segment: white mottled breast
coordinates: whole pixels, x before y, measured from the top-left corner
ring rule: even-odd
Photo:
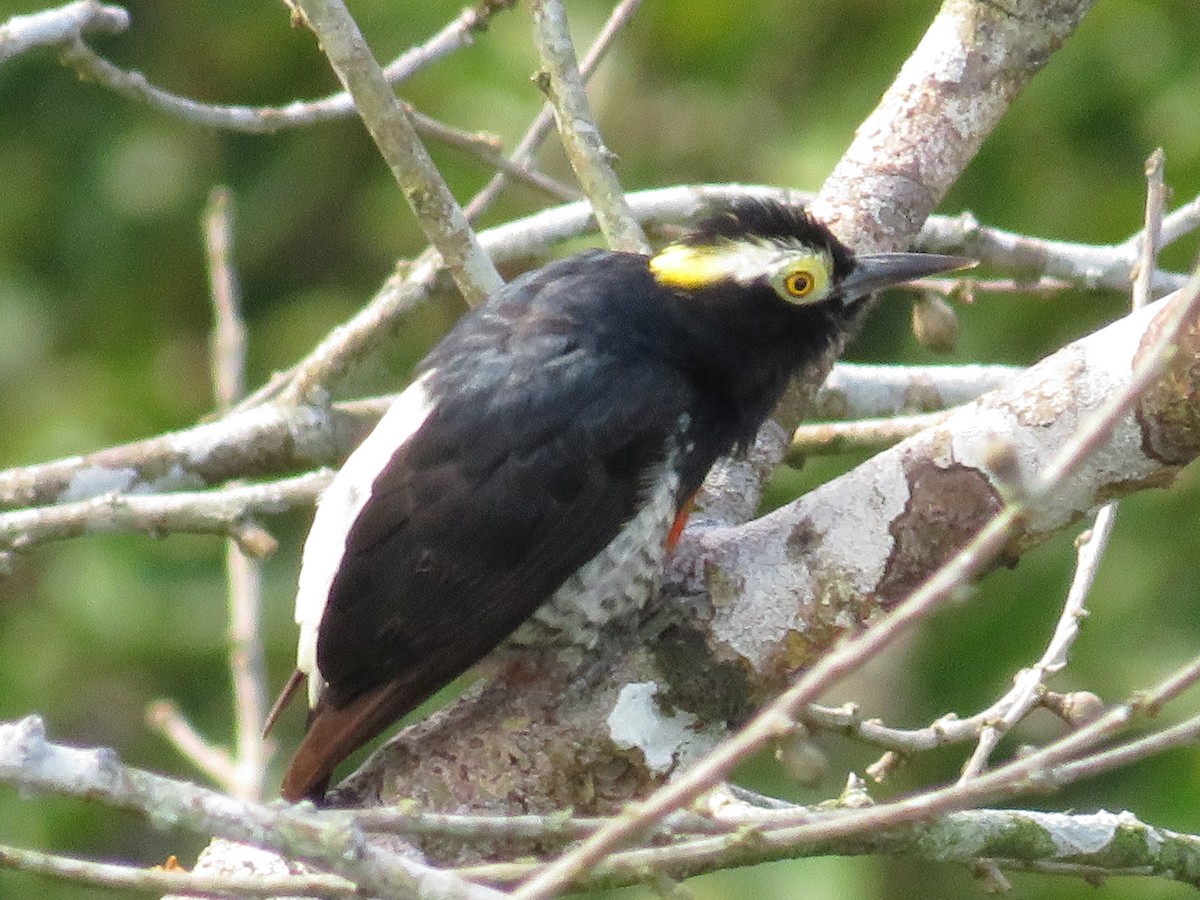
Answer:
[[[509,643],[523,645],[572,644],[588,648],[595,645],[602,629],[609,621],[644,606],[658,587],[667,554],[666,541],[675,519],[679,480],[675,467],[676,454],[671,454],[648,478],[648,497],[638,513],[608,545],[567,579],[548,600],[509,639]]]

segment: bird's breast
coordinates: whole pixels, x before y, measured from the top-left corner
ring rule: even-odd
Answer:
[[[667,539],[677,515],[680,486],[677,451],[673,451],[655,468],[647,479],[643,502],[636,513],[603,549],[571,575],[509,639],[509,643],[524,646],[569,645],[591,648],[596,644],[603,629],[608,623],[643,607],[658,589],[668,549]]]

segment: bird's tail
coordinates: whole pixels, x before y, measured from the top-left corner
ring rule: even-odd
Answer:
[[[336,708],[324,697],[310,713],[308,730],[292,759],[282,781],[281,795],[292,803],[304,799],[322,800],[334,768],[353,752],[424,700],[427,693],[420,692],[423,686],[407,680],[391,680],[360,694],[342,708]]]

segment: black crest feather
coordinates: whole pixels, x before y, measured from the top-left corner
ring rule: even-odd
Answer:
[[[702,246],[724,240],[743,240],[749,237],[799,243],[827,249],[833,259],[836,276],[845,276],[853,267],[853,252],[837,239],[828,228],[814,219],[805,208],[763,198],[738,198],[712,212],[700,220],[681,242],[693,246]]]

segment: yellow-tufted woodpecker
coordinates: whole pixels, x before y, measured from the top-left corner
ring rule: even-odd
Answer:
[[[321,797],[335,765],[503,642],[594,645],[604,624],[645,604],[705,475],[718,458],[747,449],[797,369],[845,340],[861,299],[881,288],[971,264],[959,257],[904,253],[857,256],[801,209],[758,200],[737,202],[654,255],[588,250],[516,278],[463,318],[421,363],[416,378],[345,464],[321,498],[304,550],[296,606],[300,635],[294,688],[307,677],[310,724],[283,780],[283,797]]]

